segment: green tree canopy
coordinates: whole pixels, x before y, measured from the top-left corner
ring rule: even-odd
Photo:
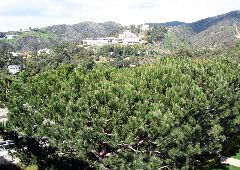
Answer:
[[[77,158],[88,161],[93,167],[115,169],[157,169],[165,166],[171,169],[194,169],[198,164],[197,155],[209,154],[222,151],[223,143],[228,141],[232,135],[239,133],[237,128],[240,124],[240,117],[239,113],[240,107],[240,64],[221,59],[206,60],[202,59],[193,60],[186,58],[162,58],[158,63],[150,65],[124,69],[108,68],[101,65],[88,72],[80,67],[75,70],[69,65],[61,67],[55,70],[50,70],[27,79],[23,72],[12,86],[8,107],[10,111],[9,115],[8,128],[24,135],[39,138],[43,136],[48,136],[52,146],[56,147],[60,152],[70,153]]]

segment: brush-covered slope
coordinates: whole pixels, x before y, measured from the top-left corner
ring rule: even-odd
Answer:
[[[226,14],[220,15],[213,17],[211,17],[187,24],[177,27],[174,28],[174,32],[180,37],[190,44],[194,47],[210,46],[219,45],[230,44],[236,41],[236,39],[235,35],[237,34],[236,29],[237,26],[240,30],[240,11],[233,11]]]
[[[59,36],[59,37],[62,41],[73,42],[78,42],[85,38],[93,38],[105,36],[108,36],[120,29],[122,27],[121,25],[114,22],[97,23],[91,22],[87,21],[89,22],[83,22],[78,24],[72,25],[58,25],[47,27],[47,30]]]

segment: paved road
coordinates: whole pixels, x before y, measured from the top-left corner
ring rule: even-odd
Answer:
[[[228,164],[236,167],[240,167],[240,160],[232,158],[222,157],[221,159],[221,163],[224,164]]]

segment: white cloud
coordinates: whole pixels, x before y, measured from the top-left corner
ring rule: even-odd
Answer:
[[[176,20],[190,22],[198,20],[203,18],[236,10],[240,7],[240,0],[120,0],[64,0],[0,0],[0,31],[13,30],[17,30],[21,28],[34,27],[40,27],[44,26],[64,23],[69,24],[78,23],[84,21],[92,21],[97,22],[114,21],[125,25],[132,24],[136,24],[148,22],[164,22]]]

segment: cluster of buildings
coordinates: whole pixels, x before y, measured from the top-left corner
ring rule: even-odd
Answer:
[[[16,74],[20,72],[21,70],[21,66],[19,65],[9,65],[8,67],[8,71],[12,74]]]
[[[118,34],[120,35],[116,38],[116,37],[92,38],[89,38],[82,40],[84,45],[93,46],[116,45],[117,44],[123,45],[126,45],[143,44],[148,42],[143,40],[136,35],[130,31],[129,30],[125,30],[122,34]],[[9,73],[13,74],[17,74],[18,73],[21,71],[21,66],[19,65],[9,65],[7,69],[8,69]],[[37,51],[37,54],[38,56],[42,54],[51,54],[51,49],[45,48]],[[17,52],[11,52],[11,54],[13,57],[17,57],[22,56],[25,58],[26,58],[25,54]],[[4,36],[7,39],[13,39],[17,36],[13,34],[8,34]],[[142,25],[141,30],[143,31],[150,30],[149,25]],[[26,32],[31,31],[28,29],[21,29],[20,32]],[[110,52],[110,55],[113,55],[113,52]]]
[[[16,32],[11,32],[13,31],[9,32],[6,32],[1,34],[0,39],[5,39],[10,40],[15,39],[18,35],[18,33]],[[25,33],[23,32],[28,32],[31,30],[29,29],[20,29],[20,31],[19,32]]]
[[[20,72],[22,68],[20,65],[19,65],[11,64],[13,65],[9,65],[7,69],[9,73],[14,74],[14,75]],[[51,54],[52,50],[51,52],[51,49],[45,48],[43,49],[39,49],[37,52],[37,54],[38,56],[42,54],[49,54],[47,55]],[[10,52],[10,54],[14,57],[21,57],[26,58],[26,55],[28,55],[23,53],[17,52]]]
[[[147,42],[145,41],[140,39],[139,37],[127,30],[128,31],[124,31],[123,34],[119,34],[119,37],[117,38],[113,37],[95,38],[88,38],[83,40],[83,44],[86,45],[93,46],[98,45],[96,46],[111,45],[117,44],[126,45],[143,44]]]

